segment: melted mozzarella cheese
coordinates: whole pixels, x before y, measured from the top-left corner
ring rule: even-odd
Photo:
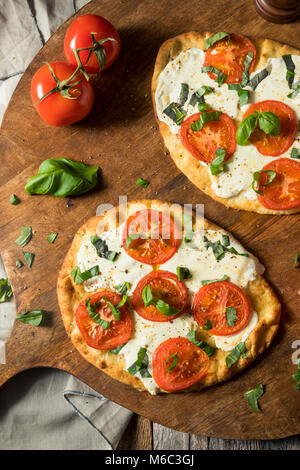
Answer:
[[[250,319],[246,327],[242,330],[235,334],[228,336],[214,336],[216,347],[225,351],[231,351],[238,344],[245,341],[251,332],[255,327],[258,321],[258,317],[256,312],[252,311]]]
[[[200,48],[193,48],[186,51],[181,52],[174,60],[170,61],[160,75],[155,95],[157,113],[159,120],[166,122],[173,133],[177,134],[180,128],[167,116],[163,112],[168,105],[173,102],[178,102],[181,88],[181,83],[185,83],[189,85],[189,94],[186,103],[182,106],[189,116],[198,112],[197,104],[194,106],[188,105],[190,99],[193,93],[197,91],[203,85],[213,87],[215,92],[205,95],[205,100],[212,108],[226,113],[234,119],[238,113],[238,104],[239,100],[236,91],[228,90],[227,83],[220,86],[215,81],[211,79],[207,73],[200,72],[203,65],[205,53]]]

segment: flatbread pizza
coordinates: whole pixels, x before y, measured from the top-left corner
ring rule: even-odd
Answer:
[[[146,390],[152,394],[167,392],[198,390],[228,379],[245,368],[269,346],[277,331],[280,319],[280,303],[271,288],[262,276],[264,269],[253,255],[248,252],[228,233],[197,214],[185,211],[180,205],[157,201],[133,201],[124,206],[120,206],[88,220],[77,232],[60,271],[57,288],[58,299],[65,328],[75,347],[85,359],[112,377],[141,391]]]
[[[268,214],[289,214],[300,211],[300,143],[299,132],[300,104],[300,50],[266,39],[248,38],[240,34],[222,32],[210,33],[189,32],[168,40],[162,44],[157,55],[152,82],[152,95],[154,110],[164,142],[178,168],[201,190],[225,206]]]

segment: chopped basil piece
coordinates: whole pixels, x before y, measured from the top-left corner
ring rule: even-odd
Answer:
[[[292,158],[296,159],[300,159],[300,149],[294,148],[292,148],[291,157]]]
[[[296,390],[300,390],[300,359],[298,362],[298,366],[296,374],[293,374],[292,377],[296,382],[295,387]]]
[[[253,173],[252,189],[258,194],[263,195],[263,190],[259,190],[258,187],[261,186],[267,186],[273,181],[276,176],[276,172],[272,170],[260,170],[262,171],[257,171]],[[269,175],[269,179],[268,182],[264,183],[259,183],[259,180],[262,173],[265,173]]]
[[[189,92],[189,85],[185,83],[181,83],[181,88],[179,100],[179,105],[184,105],[187,100]]]
[[[142,293],[142,297],[144,304],[145,308],[152,304],[153,305],[154,305],[157,310],[164,315],[169,316],[173,316],[179,313],[180,309],[176,309],[178,308],[172,306],[165,302],[161,299],[155,300],[155,299],[152,294],[151,290],[150,285],[146,285],[143,290]]]
[[[227,367],[230,368],[239,360],[240,356],[245,359],[246,357],[246,353],[247,351],[246,346],[244,342],[240,342],[230,353],[225,359]]]
[[[228,90],[232,90],[239,91],[237,90],[241,89],[241,84],[239,83],[229,83],[227,84]]]
[[[205,123],[212,121],[219,121],[221,116],[222,112],[218,111],[214,111],[210,112],[204,112],[200,115],[199,120],[195,121],[191,124],[191,130],[193,131],[197,131],[201,130]]]
[[[205,94],[208,94],[213,92],[214,90],[214,88],[207,86],[202,86],[195,92],[193,94],[190,99],[189,104],[193,106],[197,103],[200,104],[205,104],[204,97]]]
[[[50,313],[44,310],[34,310],[30,311],[24,312],[16,316],[16,319],[22,322],[22,323],[29,324],[33,326],[38,326],[41,324],[44,314]]]
[[[179,127],[183,121],[185,116],[186,116],[186,112],[183,109],[179,104],[172,102],[174,103],[169,104],[168,107],[162,112],[165,114],[174,122],[175,122]]]
[[[287,55],[283,55],[282,58],[284,60],[287,70],[286,75],[286,79],[288,83],[289,88],[292,89],[292,87],[295,75],[295,65],[290,54],[285,54]]]
[[[108,305],[114,317],[119,321],[120,319],[120,315],[119,306],[122,306],[122,305],[119,304],[116,306],[105,297],[103,296],[102,298]],[[123,304],[126,302],[127,298],[127,296],[124,296],[125,300],[125,301]],[[123,298],[122,300],[120,303],[124,302],[123,301]]]
[[[230,37],[230,34],[225,32],[219,32],[205,39],[205,50],[207,50],[208,49],[218,41],[226,37]]]
[[[256,88],[262,80],[266,78],[269,74],[268,70],[265,68],[259,72],[249,80],[248,84],[254,91]]]
[[[81,273],[79,266],[75,266],[71,273],[72,278],[74,282],[76,285],[80,284],[89,279],[95,276],[99,275],[99,266],[97,265]]]
[[[252,60],[254,55],[252,51],[249,51],[247,55],[244,62],[244,69],[242,75],[241,87],[243,88],[248,84],[249,80],[249,71]]]
[[[178,266],[176,269],[177,273],[177,276],[180,281],[183,280],[191,278],[192,276],[189,269],[185,267]]]
[[[107,244],[105,240],[103,240],[97,236],[91,236],[90,240],[91,242],[94,246],[96,250],[99,257],[104,258],[111,261],[115,261],[116,257],[120,254],[118,252],[114,251],[110,251]]]
[[[186,337],[190,341],[198,347],[200,348],[210,357],[214,354],[217,348],[211,346],[207,343],[206,342],[201,340],[199,341],[196,340],[196,336],[195,331],[189,331],[189,332]]]
[[[289,97],[287,98],[293,99],[297,96],[300,90],[300,81],[297,82],[297,83],[292,86],[294,87],[292,87],[294,91],[286,96]]]
[[[217,260],[219,260],[223,259],[227,251],[228,252],[229,252],[236,255],[249,257],[248,256],[250,255],[247,253],[238,253],[236,249],[234,247],[230,247],[220,244],[222,243],[218,240],[217,242],[212,242],[205,236],[204,235],[203,240],[205,243],[205,248],[207,249],[211,247],[214,255]]]
[[[235,308],[233,307],[228,307],[227,306],[226,311],[227,326],[230,327],[231,327],[235,326],[236,322],[236,313],[237,313]]]
[[[144,188],[147,188],[150,183],[149,182],[149,181],[142,179],[144,178],[140,178],[134,183],[137,185]]]
[[[193,219],[192,215],[188,214],[184,211],[183,215],[184,225],[184,233],[185,231],[184,241],[185,243],[189,243],[193,238]]]
[[[19,198],[14,194],[12,194],[10,198],[10,204],[14,205],[18,205],[21,202]]]
[[[22,226],[21,229],[21,235],[15,241],[16,244],[23,248],[24,247],[29,243],[32,237],[32,228],[29,226]]]
[[[175,368],[179,358],[177,354],[173,354],[167,358],[165,362],[165,369],[168,375],[168,373]],[[172,359],[173,359],[172,363],[167,369],[167,363]]]
[[[24,266],[23,262],[19,259],[17,259],[16,262],[16,267],[19,268],[20,268]]]
[[[114,286],[114,289],[122,296],[127,294],[131,287],[131,284],[128,282],[122,282],[124,283]]]
[[[207,72],[214,73],[216,76],[216,82],[217,82],[219,86],[223,84],[226,81],[227,77],[228,76],[218,69],[212,66],[207,66],[205,67],[201,67],[201,72]]]
[[[223,277],[219,279],[207,280],[202,280],[201,283],[203,285],[211,284],[212,283],[225,281],[229,279],[230,278],[226,275],[223,276]]]
[[[296,253],[298,254],[295,256],[294,262],[294,266],[295,268],[299,268],[300,266],[300,253]]]
[[[49,243],[53,244],[56,239],[58,235],[58,233],[50,233],[47,238],[46,238]]]
[[[213,326],[212,321],[209,319],[207,319],[205,324],[203,328],[205,330],[210,330]]]
[[[224,162],[226,155],[226,151],[222,148],[218,148],[216,151],[216,156],[212,163],[210,165],[210,170],[212,175],[216,175],[222,172],[225,168]]]
[[[144,377],[151,377],[151,375],[148,370],[148,362],[149,362],[146,348],[141,347],[138,352],[137,361],[133,362],[135,363],[127,369],[130,374],[134,375],[138,372],[140,372],[141,376]]]
[[[198,103],[198,105],[197,106],[199,111],[201,112],[206,111],[210,109],[210,107],[207,103],[203,102],[205,103]]]
[[[23,251],[23,254],[26,262],[29,268],[31,268],[31,266],[32,266],[35,255],[32,253]]]
[[[133,234],[127,237],[126,243],[125,246],[127,250],[129,248],[132,241],[138,239],[142,239],[147,238],[142,235],[138,233],[134,233],[136,234]]]
[[[13,294],[10,283],[9,284],[8,278],[0,278],[0,303],[3,303],[8,301],[13,295]]]
[[[228,235],[224,234],[222,236],[222,242],[223,246],[227,247],[230,246],[230,239]]]
[[[119,354],[119,353],[121,350],[127,343],[125,343],[115,348],[108,351],[111,354]]]
[[[260,412],[260,410],[258,404],[258,400],[264,393],[264,389],[262,384],[260,383],[255,388],[248,391],[244,393],[244,396],[247,400],[248,404],[250,408],[253,412]]]
[[[95,323],[99,324],[102,328],[106,330],[107,329],[110,327],[110,323],[107,321],[100,318],[98,313],[96,312],[97,308],[99,308],[102,302],[98,301],[93,304],[91,304],[91,300],[89,297],[85,302],[86,307],[89,314],[90,318],[92,318]]]
[[[248,104],[249,98],[249,90],[244,89],[240,89],[239,88],[238,93],[240,104],[240,106],[244,106],[244,105]]]

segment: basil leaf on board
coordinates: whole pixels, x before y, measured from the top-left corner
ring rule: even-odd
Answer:
[[[296,373],[292,375],[292,378],[296,381],[295,388],[296,390],[300,390],[300,359],[298,362],[298,366],[297,371]]]
[[[236,322],[236,313],[237,313],[235,308],[233,307],[227,307],[226,310],[226,315],[227,325],[228,327],[232,327],[235,326]]]
[[[104,258],[111,261],[115,261],[116,257],[120,254],[118,252],[109,250],[107,244],[105,240],[103,240],[97,236],[91,236],[90,239],[91,242],[95,248],[99,257]]]
[[[209,319],[207,319],[205,324],[203,328],[205,330],[210,330],[213,326],[212,321]]]
[[[295,255],[294,264],[294,268],[299,268],[300,266],[300,253],[297,253],[296,257]]]
[[[199,341],[196,340],[196,336],[195,331],[189,331],[189,332],[186,337],[190,341],[198,347],[200,348],[210,357],[214,354],[217,348],[211,346],[207,343],[206,342],[201,340]]]
[[[201,72],[208,73],[213,73],[216,75],[216,79],[215,79],[219,86],[223,84],[226,81],[227,77],[228,76],[218,69],[212,66],[207,66],[205,67],[201,67]]]
[[[121,350],[127,343],[125,343],[115,348],[108,351],[110,355],[111,354],[115,354],[115,355],[119,354],[119,353]]]
[[[191,242],[193,238],[193,219],[192,215],[189,214],[184,211],[183,215],[184,227],[184,231],[185,235],[184,238],[184,242],[187,243]]]
[[[144,178],[140,178],[134,183],[137,185],[144,188],[147,188],[150,183],[149,182],[149,181],[142,179]]]
[[[246,346],[244,342],[239,342],[236,347],[231,351],[229,355],[227,355],[225,360],[228,368],[231,368],[239,359],[241,357],[245,359],[246,357],[246,353],[247,351]]]
[[[283,55],[282,58],[284,60],[287,70],[286,75],[286,79],[288,83],[289,88],[292,89],[292,87],[295,75],[295,65],[292,59],[291,54],[285,54],[287,55]]]
[[[244,396],[247,400],[250,409],[254,412],[260,412],[260,410],[258,404],[258,400],[264,393],[264,389],[262,384],[260,382],[255,388],[248,391],[244,393]]]
[[[214,92],[214,88],[207,86],[202,86],[195,92],[193,94],[190,99],[189,104],[193,106],[197,103],[200,104],[205,104],[204,97],[205,94],[208,94]]]
[[[10,198],[10,204],[14,205],[18,205],[21,202],[19,198],[14,194],[12,194]]]
[[[240,89],[239,88],[238,93],[240,104],[240,106],[244,106],[244,105],[248,104],[249,100],[249,90],[244,89]]]
[[[0,278],[0,303],[3,303],[8,301],[13,295],[13,294],[10,283],[9,284],[8,278]]]
[[[34,310],[30,311],[24,312],[16,316],[16,319],[22,322],[22,323],[29,324],[33,326],[39,326],[41,323],[43,319],[44,314],[50,313],[48,312],[44,310]]]
[[[17,259],[16,262],[16,267],[19,268],[20,268],[24,266],[23,262],[19,259]]]
[[[244,62],[244,69],[242,74],[241,87],[243,88],[248,84],[249,80],[249,72],[250,66],[252,62],[254,54],[251,50],[247,55]]]
[[[197,131],[201,130],[205,123],[212,121],[219,121],[221,116],[222,112],[218,111],[214,111],[210,112],[204,112],[200,115],[199,120],[195,121],[191,124],[191,130],[193,131]]]
[[[110,323],[107,321],[100,318],[98,313],[96,312],[97,308],[99,308],[102,302],[98,301],[93,304],[91,304],[91,300],[89,297],[85,302],[86,307],[89,314],[90,318],[92,318],[95,323],[96,323],[103,327],[102,328],[106,330],[107,329],[110,327]]]
[[[29,268],[31,268],[34,260],[35,254],[29,252],[23,251],[23,254],[26,262]]]
[[[148,364],[149,362],[146,348],[142,347],[139,350],[137,357],[137,361],[133,362],[135,363],[126,370],[132,375],[134,375],[138,372],[140,372],[141,376],[144,377],[151,377],[151,376],[148,370]]]
[[[280,132],[280,120],[278,116],[272,112],[268,111],[265,111],[260,113],[258,121],[260,129],[264,131],[265,133],[270,135],[273,136],[277,136]]]
[[[29,226],[22,226],[21,229],[21,235],[15,241],[16,244],[23,248],[24,247],[29,243],[32,237],[32,228]]]
[[[124,283],[114,286],[114,289],[122,296],[127,294],[131,287],[131,284],[128,282],[122,282]]]
[[[258,121],[258,117],[259,113],[252,113],[242,120],[238,127],[236,134],[236,140],[238,144],[242,146],[250,144],[249,139],[249,138],[255,129],[257,125]]]
[[[183,121],[185,116],[186,116],[186,112],[184,110],[179,104],[172,102],[167,107],[163,112],[168,117],[179,126],[180,126]]]
[[[219,32],[205,39],[205,50],[209,49],[210,47],[220,40],[226,37],[230,37],[230,34],[225,32]]]
[[[297,96],[300,90],[300,81],[299,81],[294,85],[292,86],[294,87],[292,87],[294,91],[286,96],[289,97],[287,98],[293,99]]]
[[[179,105],[184,105],[187,100],[189,92],[189,85],[185,83],[181,83],[181,88],[179,100]]]
[[[168,373],[175,368],[179,358],[177,354],[174,353],[166,359],[165,364],[165,369],[168,375]],[[170,359],[173,359],[172,363],[167,369],[167,364]]]
[[[292,151],[290,156],[292,157],[290,158],[299,159],[300,159],[300,149],[294,148],[292,148]]]
[[[97,265],[83,272],[81,272],[79,267],[75,266],[71,273],[72,278],[74,282],[76,285],[80,284],[89,279],[95,276],[99,275],[99,266]]]
[[[46,194],[58,197],[75,196],[85,193],[97,185],[97,173],[100,167],[94,166],[88,166],[83,163],[63,158],[58,158],[56,159],[46,159],[40,166],[37,175],[34,176],[28,179],[26,184],[25,189],[28,194]]]
[[[177,308],[172,306],[165,302],[161,299],[159,299],[155,301],[154,305],[160,313],[161,313],[166,316],[173,316],[180,312],[180,309]]]
[[[177,276],[180,281],[183,280],[191,278],[192,276],[189,269],[185,267],[178,266],[176,269],[177,273]]]
[[[272,170],[260,170],[262,171],[257,171],[253,173],[253,180],[251,186],[254,191],[258,194],[263,195],[263,190],[260,190],[256,188],[259,186],[267,186],[273,181],[276,176],[276,172]],[[267,183],[259,183],[259,180],[262,173],[265,173],[269,175],[269,179]]]
[[[49,243],[53,244],[56,239],[58,235],[58,233],[50,233],[46,239]]]
[[[223,276],[223,277],[219,279],[207,280],[203,280],[201,281],[201,285],[205,285],[217,282],[220,282],[228,280],[230,278],[226,275]]]
[[[145,307],[147,307],[154,302],[154,298],[151,291],[150,285],[146,285],[143,289],[142,293],[142,297],[144,304]]]
[[[224,163],[226,155],[226,151],[222,148],[218,148],[216,151],[216,156],[212,163],[210,165],[210,170],[212,175],[216,175],[222,172],[225,168]]]
[[[254,91],[256,88],[262,80],[264,80],[269,74],[268,70],[265,68],[259,72],[249,80],[248,84]]]

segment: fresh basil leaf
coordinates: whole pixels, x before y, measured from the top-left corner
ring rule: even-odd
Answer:
[[[258,121],[260,129],[264,131],[265,133],[270,135],[273,136],[277,136],[280,132],[280,120],[278,116],[274,113],[269,111],[265,111],[260,113]]]
[[[185,267],[178,266],[176,269],[177,273],[177,276],[180,281],[183,280],[191,278],[192,276],[189,269]]]
[[[108,351],[110,353],[108,354],[113,354],[117,355],[127,343],[125,343],[115,348]]]
[[[10,283],[9,284],[8,278],[0,278],[0,303],[3,303],[8,301],[13,295],[13,294]]]
[[[230,34],[225,32],[219,32],[205,39],[205,50],[209,49],[210,47],[220,40],[226,37],[230,37]]]
[[[268,70],[265,68],[259,72],[249,80],[248,84],[254,91],[256,88],[262,80],[264,80],[269,74]]]
[[[31,268],[32,265],[34,260],[35,254],[29,252],[23,251],[23,254],[26,262],[29,268]]]
[[[184,241],[185,243],[189,243],[193,238],[193,219],[192,215],[189,214],[184,211],[183,215],[184,227],[184,234],[185,232]]]
[[[47,241],[52,244],[53,244],[56,239],[58,235],[58,233],[50,233],[47,238]]]
[[[294,260],[294,268],[299,268],[300,266],[300,253],[297,253]]]
[[[141,376],[144,377],[151,377],[151,376],[148,370],[148,362],[149,362],[146,348],[141,347],[139,350],[138,354],[137,359],[134,364],[127,369],[130,374],[134,375],[138,372],[140,372]]]
[[[212,329],[213,325],[211,320],[209,319],[207,319],[205,324],[203,328],[204,330],[208,330]]]
[[[211,108],[208,104],[204,102],[205,103],[198,103],[198,105],[197,106],[199,111],[202,112],[209,110]]]
[[[282,58],[284,60],[287,70],[286,75],[286,79],[288,83],[289,88],[292,89],[292,87],[295,75],[295,65],[292,59],[291,54],[285,54],[287,55],[283,55]]]
[[[180,125],[181,125],[186,115],[186,113],[182,107],[178,104],[173,102],[168,105],[168,107],[162,112],[168,117],[179,126]]]
[[[10,198],[10,204],[14,205],[18,205],[21,202],[19,198],[14,194],[12,194]]]
[[[155,304],[154,304],[158,311],[164,315],[169,316],[173,316],[180,312],[180,309],[177,308],[172,306],[165,302],[161,299],[159,299],[155,301]]]
[[[239,83],[227,83],[228,90],[232,90],[237,91],[241,89],[241,84]]]
[[[223,246],[227,247],[230,246],[230,239],[228,235],[224,234],[222,236],[222,242]]]
[[[88,166],[83,163],[63,158],[58,158],[56,159],[46,159],[40,166],[37,175],[29,178],[26,184],[25,189],[28,194],[46,194],[58,197],[75,196],[85,193],[97,185],[97,173],[99,169],[97,166]]]
[[[250,408],[253,412],[260,412],[260,410],[258,404],[258,400],[264,393],[264,389],[262,384],[260,383],[255,388],[248,391],[244,393],[244,396],[247,400],[248,404]]]
[[[19,259],[17,259],[16,262],[16,267],[19,268],[20,268],[24,266],[23,262]]]
[[[29,243],[32,237],[32,228],[29,226],[22,226],[21,229],[21,235],[15,241],[16,244],[23,248],[24,247]]]
[[[30,311],[24,312],[16,316],[16,319],[22,322],[22,323],[29,324],[33,326],[39,326],[43,320],[43,316],[48,313],[50,313],[44,310],[34,310]]]
[[[108,300],[104,295],[102,298],[108,305],[114,317],[119,321],[120,319],[120,312],[118,308],[118,306],[113,305],[113,303]],[[127,296],[125,296],[126,298],[127,301]]]
[[[248,104],[249,100],[249,90],[244,89],[240,89],[239,88],[238,93],[240,104],[240,106],[244,106],[244,105]]]
[[[223,277],[219,279],[207,280],[203,280],[201,281],[201,285],[205,285],[217,282],[220,282],[228,280],[230,278],[226,275],[223,276]]]
[[[154,298],[151,291],[150,285],[146,285],[143,289],[142,293],[142,297],[144,304],[145,307],[147,307],[154,302]]]
[[[238,361],[240,357],[245,358],[246,358],[246,353],[247,351],[246,346],[244,342],[241,342],[237,344],[237,345],[230,353],[225,359],[227,367],[230,368]]]
[[[189,332],[186,337],[190,341],[198,347],[200,348],[210,357],[214,354],[217,348],[211,346],[207,343],[206,342],[201,340],[199,341],[196,340],[196,336],[195,331],[189,331]]]
[[[259,113],[252,113],[242,120],[238,127],[236,134],[236,140],[239,145],[243,146],[245,145],[249,145],[249,138],[256,127],[257,126]]]
[[[297,83],[292,86],[294,87],[292,87],[294,91],[286,96],[289,97],[287,98],[293,99],[297,96],[300,90],[300,81],[297,82]]]
[[[235,308],[233,307],[228,307],[226,308],[226,312],[227,326],[230,327],[234,327],[236,323],[236,313],[237,313]]]
[[[167,373],[167,374],[176,367],[177,363],[179,358],[177,354],[173,354],[167,358],[165,362],[165,369]],[[167,369],[168,362],[172,359],[173,359],[172,363]]]
[[[273,181],[276,176],[276,172],[272,170],[260,170],[262,171],[257,171],[253,173],[253,180],[251,185],[253,190],[258,194],[263,195],[263,190],[259,190],[258,187],[261,186],[268,186]],[[262,173],[265,173],[269,175],[269,180],[265,183],[259,183],[260,177]]]
[[[236,249],[234,247],[230,247],[220,244],[222,243],[218,240],[217,242],[212,242],[205,236],[204,235],[203,240],[205,243],[205,248],[207,249],[211,247],[216,260],[220,260],[224,258],[226,252],[229,252],[236,255],[249,257],[248,256],[250,255],[247,253],[238,253]]]
[[[296,382],[295,387],[296,390],[300,390],[300,359],[298,362],[298,368],[296,374],[293,374],[292,377]]]
[[[224,163],[226,155],[226,150],[225,150],[222,148],[218,148],[216,151],[216,156],[212,163],[210,165],[210,170],[212,175],[216,175],[222,172],[225,168]]]
[[[105,240],[103,240],[97,236],[91,236],[90,240],[93,245],[95,248],[99,257],[104,258],[111,261],[115,261],[115,260],[119,254],[118,252],[109,250],[107,244]]]
[[[144,188],[147,188],[150,183],[149,182],[149,181],[142,179],[144,178],[140,178],[134,183],[137,185]]]
[[[201,72],[208,73],[213,73],[216,75],[216,79],[215,79],[219,86],[223,84],[226,81],[227,77],[228,76],[218,69],[212,66],[207,66],[205,67],[201,67]]]
[[[252,62],[254,55],[252,51],[248,52],[244,62],[244,69],[242,75],[241,87],[243,88],[248,84],[249,80],[249,72],[250,66]]]
[[[242,256],[249,257],[249,254],[247,253],[241,253],[237,252],[237,251],[234,247],[226,248],[225,246],[225,249],[226,251],[236,255]]]
[[[83,272],[81,272],[79,267],[75,266],[71,273],[72,278],[74,282],[76,285],[80,284],[89,279],[95,276],[99,275],[99,266],[97,265]]]
[[[212,121],[219,121],[221,116],[222,112],[218,111],[214,111],[210,112],[204,112],[200,115],[199,120],[195,121],[191,124],[191,130],[193,131],[197,131],[201,130],[205,123]]]
[[[193,93],[189,102],[190,105],[194,106],[196,103],[201,104],[205,104],[204,97],[207,94],[214,92],[214,88],[207,86],[201,86],[197,91]]]
[[[179,105],[184,105],[187,100],[189,92],[189,85],[185,83],[181,83],[181,88],[179,100]]]
[[[91,304],[91,300],[89,297],[85,302],[86,307],[89,314],[90,318],[92,318],[95,323],[100,325],[104,330],[108,329],[110,327],[110,323],[109,322],[105,320],[100,318],[99,315],[96,310],[100,307],[101,303],[102,302],[98,301],[93,304]]]
[[[114,289],[122,296],[127,294],[131,287],[131,284],[128,282],[122,282],[124,283],[114,286]]]
[[[292,158],[296,159],[300,159],[300,149],[294,148],[292,148],[291,157]]]

